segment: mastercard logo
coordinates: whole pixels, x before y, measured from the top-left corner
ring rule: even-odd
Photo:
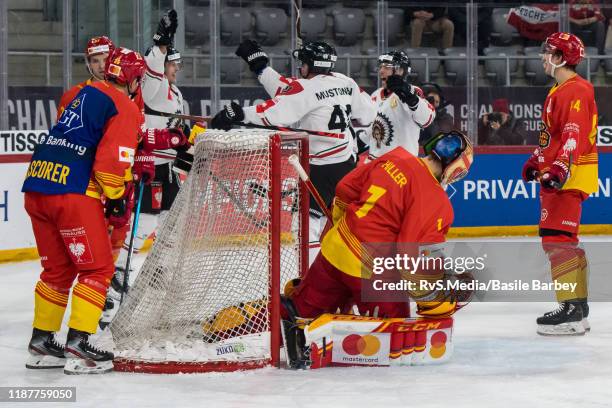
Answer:
[[[380,340],[375,336],[370,334],[364,335],[352,334],[344,338],[342,342],[342,347],[345,353],[349,355],[358,355],[371,356],[377,353],[380,349],[381,345]]]
[[[447,335],[442,331],[438,331],[431,336],[430,341],[431,346],[429,352],[430,356],[435,359],[442,357],[445,354],[446,350]]]
[[[125,158],[129,158],[130,156],[129,152],[128,152],[124,150],[120,152],[121,157]]]

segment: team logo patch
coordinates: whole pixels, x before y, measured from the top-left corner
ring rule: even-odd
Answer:
[[[386,115],[379,113],[373,123],[372,128],[372,136],[376,143],[376,147],[380,149],[383,145],[385,146],[389,146],[393,140],[394,134],[394,130],[390,120]]]
[[[94,261],[93,256],[85,230],[83,227],[79,227],[71,229],[61,230],[60,231],[61,236],[73,262],[80,265],[93,263]]]
[[[128,163],[133,164],[134,160],[134,156],[135,152],[134,149],[122,146],[119,146],[119,161]]]
[[[541,221],[545,221],[546,220],[548,216],[548,212],[547,209],[543,208],[541,211]]]
[[[543,149],[549,146],[551,137],[549,131],[548,133],[546,125],[542,122],[540,122],[539,137],[539,147]]]

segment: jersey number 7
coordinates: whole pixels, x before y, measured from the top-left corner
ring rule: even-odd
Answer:
[[[370,210],[374,207],[375,203],[385,194],[387,190],[379,186],[372,185],[367,189],[370,195],[366,201],[355,213],[358,218],[362,218],[366,216]]]

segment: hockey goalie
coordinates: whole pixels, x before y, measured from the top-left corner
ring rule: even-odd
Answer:
[[[464,134],[454,132],[438,134],[424,146],[427,157],[419,159],[400,147],[351,172],[341,180],[336,189],[331,226],[322,238],[321,252],[297,286],[287,288],[282,303],[283,328],[289,366],[293,368],[320,367],[332,364],[338,365],[369,364],[377,365],[402,364],[416,364],[443,359],[452,331],[452,314],[469,300],[469,293],[446,289],[451,285],[427,286],[419,282],[443,282],[455,279],[470,280],[470,274],[459,275],[439,267],[423,267],[413,271],[393,269],[400,280],[414,283],[394,295],[373,293],[374,286],[373,259],[382,257],[393,260],[399,252],[409,256],[443,257],[440,247],[453,220],[453,211],[443,186],[465,177],[472,161],[472,146]],[[416,301],[419,319],[409,319],[409,297]],[[337,310],[344,311],[351,306],[359,311],[359,316],[333,315]],[[414,352],[421,352],[420,358],[408,357],[400,359],[401,354],[409,355]]]

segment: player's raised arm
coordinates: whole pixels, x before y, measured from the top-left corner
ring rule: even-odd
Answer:
[[[245,61],[249,65],[249,69],[254,73],[270,97],[276,97],[284,88],[297,78],[285,77],[269,66],[269,58],[267,54],[256,41],[248,39],[242,42],[238,47],[235,53]]]

